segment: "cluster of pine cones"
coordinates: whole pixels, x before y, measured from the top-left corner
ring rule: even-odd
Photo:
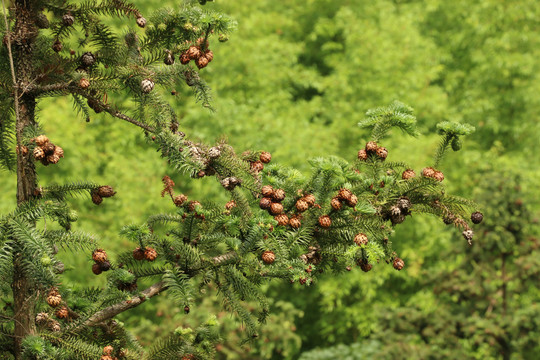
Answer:
[[[106,253],[105,250],[101,249],[95,249],[92,254],[92,258],[95,262],[92,266],[92,271],[95,275],[99,275],[100,274],[104,271],[106,271],[110,270],[111,266]]]
[[[35,160],[40,160],[42,164],[46,166],[50,164],[56,164],[60,159],[64,157],[64,152],[62,148],[53,144],[49,140],[47,136],[43,135],[40,135],[30,141],[35,142],[36,146],[33,151],[33,155]],[[24,148],[23,151],[24,154]]]
[[[380,160],[384,160],[387,158],[388,154],[388,150],[384,147],[378,146],[376,142],[374,141],[370,141],[366,144],[365,148],[358,151],[358,159],[364,161],[366,161],[369,157],[370,156],[377,156]]]
[[[213,52],[208,48],[209,44],[204,38],[199,38],[197,41],[197,45],[192,45],[185,51],[180,55],[180,62],[185,65],[189,63],[192,60],[194,60],[197,67],[201,69],[207,66],[209,62],[213,61]],[[174,63],[174,59],[170,53],[169,53],[165,59],[165,64],[171,65]]]
[[[112,187],[107,185],[106,186],[102,186],[96,189],[92,190],[91,194],[92,202],[97,205],[101,204],[103,200],[103,198],[113,197],[116,193]]]

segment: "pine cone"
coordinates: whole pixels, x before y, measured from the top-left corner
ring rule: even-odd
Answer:
[[[107,260],[107,255],[104,249],[97,249],[93,251],[92,255],[92,259],[96,262],[103,262]]]
[[[271,197],[273,193],[273,187],[269,185],[264,185],[261,190],[262,195],[265,197]]]
[[[186,50],[186,54],[191,60],[195,60],[199,58],[201,54],[200,48],[196,46],[192,45]]]
[[[396,257],[393,262],[393,266],[395,269],[399,271],[402,270],[405,264],[403,260],[400,258]]]
[[[212,159],[216,159],[216,158],[220,157],[221,153],[220,149],[217,147],[211,147],[208,152],[208,156]]]
[[[391,216],[397,216],[401,215],[401,209],[397,206],[392,206],[390,209]]]
[[[334,210],[338,211],[342,208],[342,204],[338,197],[333,197],[331,201],[331,206]]]
[[[208,59],[208,62],[211,62],[213,60],[214,56],[213,52],[211,50],[207,50],[204,54],[205,55],[202,55]]]
[[[471,220],[474,224],[478,224],[482,222],[483,218],[483,214],[482,213],[477,211],[471,214]]]
[[[372,141],[371,141],[366,144],[365,149],[368,154],[371,153],[375,153],[377,150],[378,146],[376,142]]]
[[[296,203],[296,208],[299,212],[303,212],[309,209],[309,204],[303,199],[299,199]]]
[[[48,321],[50,319],[48,314],[44,312],[41,312],[36,315],[36,319],[35,320],[37,324],[42,325],[46,324]]]
[[[54,147],[54,153],[52,153],[60,158],[63,158],[64,156],[64,149],[63,149],[59,146],[58,145]]]
[[[392,223],[392,225],[400,224],[404,222],[406,217],[404,214],[400,214],[398,215],[392,215],[390,219]]]
[[[188,205],[188,209],[190,212],[194,212],[198,206],[202,207],[202,205],[199,201],[191,200]]]
[[[103,348],[103,354],[106,355],[111,355],[114,350],[113,346],[109,345]]]
[[[61,51],[63,47],[62,43],[58,40],[57,40],[53,43],[52,47],[53,51],[58,52],[60,52]]]
[[[145,257],[145,251],[139,247],[135,248],[132,253],[134,259],[139,261],[144,259]]]
[[[349,200],[346,200],[346,204],[350,207],[355,207],[357,205],[358,201],[358,199],[356,195],[352,194]]]
[[[273,200],[277,202],[280,202],[284,200],[286,195],[284,190],[282,189],[274,189],[272,195]]]
[[[363,272],[369,272],[372,268],[373,266],[369,262],[361,260],[359,260],[357,264],[359,265]]]
[[[200,69],[201,69],[207,66],[209,62],[208,58],[204,55],[199,57],[195,60],[196,66]]]
[[[265,210],[270,209],[270,208],[272,204],[272,199],[268,197],[263,197],[260,201],[259,205],[261,209]]]
[[[45,158],[45,153],[41,147],[35,147],[33,151],[33,155],[36,160],[41,160]]]
[[[264,169],[264,164],[260,161],[255,161],[251,163],[251,169],[256,173],[258,173]]]
[[[435,171],[434,175],[433,176],[434,179],[440,182],[442,182],[444,179],[444,174],[440,171]]]
[[[281,214],[274,217],[274,218],[278,223],[279,226],[286,226],[289,224],[289,220],[288,216],[284,214]]]
[[[331,218],[327,215],[323,215],[319,217],[318,221],[320,226],[324,228],[328,228],[330,227],[332,223]]]
[[[312,194],[306,194],[303,199],[310,205],[308,206],[314,206],[316,201],[316,199],[314,195]]]
[[[87,89],[90,85],[90,81],[89,80],[85,78],[81,78],[79,82],[79,87],[83,89]]]
[[[365,149],[360,149],[358,152],[358,159],[362,161],[366,161],[368,159],[368,155]]]
[[[462,233],[463,237],[467,240],[469,244],[471,244],[474,234],[472,230],[468,229],[469,230],[464,230]]]
[[[111,266],[111,264],[108,260],[104,260],[106,261],[100,262],[98,264],[99,266],[101,271],[106,271],[110,270]]]
[[[235,207],[236,207],[236,202],[233,200],[230,201],[225,204],[225,206],[226,210],[230,210]]]
[[[139,15],[136,19],[136,22],[139,27],[144,28],[146,26],[147,20],[143,17]]]
[[[49,329],[54,332],[59,332],[61,330],[61,326],[59,322],[51,319],[48,324],[49,325]]]
[[[270,162],[272,157],[272,156],[269,152],[263,151],[262,151],[259,157],[259,159],[262,163],[266,164]]]
[[[295,216],[290,219],[289,224],[292,228],[296,229],[300,228],[301,224],[301,220],[296,216]]]
[[[74,23],[75,19],[71,13],[67,13],[63,15],[62,20],[62,24],[67,27],[70,26],[72,26]]]
[[[43,151],[44,151],[47,156],[52,154],[54,153],[55,145],[49,142],[48,142],[41,146],[41,147]]]
[[[50,292],[46,300],[49,306],[53,307],[57,307],[62,302],[62,298],[60,294],[56,293],[51,294]]]
[[[112,187],[107,185],[106,186],[102,186],[97,189],[97,191],[98,195],[104,198],[111,197],[115,195],[116,193]]]
[[[402,179],[407,180],[415,177],[416,176],[415,172],[411,169],[406,169],[402,174]]]
[[[427,167],[422,170],[422,176],[424,177],[433,178],[435,174],[435,169],[434,169],[431,167]]]
[[[388,154],[388,150],[384,147],[378,147],[376,151],[377,156],[381,159],[384,160],[387,158]]]
[[[174,57],[171,52],[167,52],[167,53],[164,59],[164,64],[169,66],[174,64],[175,60]]]
[[[51,164],[55,164],[59,162],[60,158],[60,157],[54,154],[47,156],[47,162]]]
[[[97,205],[101,204],[103,202],[103,198],[96,192],[92,192],[92,202]]]
[[[181,64],[185,65],[189,63],[191,59],[189,55],[185,52],[181,54],[179,58],[181,63]]]
[[[368,237],[364,234],[363,233],[359,233],[354,237],[354,241],[358,246],[367,245],[368,241]]]
[[[96,60],[96,58],[94,54],[90,52],[87,52],[82,55],[80,60],[83,67],[89,67],[95,64]]]
[[[146,247],[144,254],[146,260],[150,261],[154,261],[157,257],[158,255],[155,249],[154,249],[150,247]]]
[[[55,312],[56,317],[62,319],[67,319],[69,315],[69,312],[67,307],[64,306],[60,308]]]
[[[143,79],[141,82],[141,89],[143,93],[147,94],[151,92],[154,88],[154,84],[155,85],[153,81],[149,79]]]
[[[265,264],[272,264],[275,260],[275,255],[273,251],[267,250],[262,253],[261,258]]]
[[[270,213],[273,215],[278,215],[282,213],[283,212],[283,208],[282,204],[273,202],[275,203],[271,203],[270,209]]]
[[[42,146],[49,142],[49,138],[45,135],[38,135],[34,140],[37,146]]]
[[[337,196],[338,198],[339,199],[343,201],[349,201],[351,198],[353,194],[352,193],[349,189],[343,188],[342,187],[339,191]]]
[[[175,205],[175,206],[179,207],[189,198],[186,195],[182,194],[181,194],[174,197],[173,201]]]
[[[410,200],[406,197],[403,197],[399,199],[397,205],[400,209],[405,210],[406,210],[410,209],[411,205],[411,204]]]

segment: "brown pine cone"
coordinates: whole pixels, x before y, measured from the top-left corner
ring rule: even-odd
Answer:
[[[60,158],[63,158],[64,156],[64,150],[59,146],[55,146],[54,151],[54,153],[52,153]]]
[[[97,205],[100,205],[102,203],[103,199],[97,192],[92,192],[91,196],[92,198],[92,202]]]
[[[44,312],[41,312],[36,315],[36,319],[35,320],[37,324],[42,325],[46,324],[48,321],[50,319],[48,314]]]
[[[396,257],[393,262],[393,266],[397,271],[402,270],[405,264],[403,260],[400,258]]]
[[[194,212],[195,211],[197,206],[201,206],[202,207],[201,203],[197,201],[193,200],[191,201],[190,201],[188,205],[188,209],[190,212]]]
[[[41,147],[35,147],[33,151],[33,155],[35,160],[41,160],[45,158],[46,157],[45,153]]]
[[[387,158],[388,154],[388,150],[384,147],[378,147],[376,151],[377,156],[381,159],[384,160]]]
[[[200,56],[195,60],[196,66],[200,69],[201,69],[207,66],[209,62],[208,58],[205,56]]]
[[[182,194],[181,194],[174,197],[173,201],[175,205],[175,206],[179,207],[189,198],[186,195]]]
[[[299,212],[303,212],[309,209],[309,204],[303,199],[299,199],[296,203],[296,208]]]
[[[358,159],[362,161],[366,161],[368,159],[368,155],[365,149],[360,149],[358,152]]]
[[[324,228],[328,228],[330,227],[332,223],[331,218],[327,215],[323,215],[319,217],[318,221],[320,226]]]
[[[49,294],[46,300],[49,306],[53,307],[57,307],[62,302],[62,298],[60,294]]]
[[[422,176],[424,177],[433,178],[435,174],[435,169],[434,169],[431,167],[427,167],[422,170]]]
[[[442,182],[444,179],[444,174],[440,171],[435,171],[434,175],[433,176],[434,179],[440,182]]]
[[[331,206],[334,210],[338,211],[342,208],[342,204],[340,200],[336,197],[333,197],[331,201]]]
[[[103,348],[103,354],[106,355],[111,355],[114,350],[113,346],[109,345]]]
[[[106,186],[102,186],[97,189],[97,191],[98,195],[104,198],[111,197],[115,195],[116,193],[112,187],[107,185]]]
[[[69,314],[69,312],[67,307],[64,306],[60,308],[55,312],[56,317],[61,318],[59,319],[64,319],[68,318]]]
[[[145,257],[145,251],[139,247],[135,248],[132,253],[134,259],[139,261],[144,259]]]
[[[201,53],[200,48],[197,46],[191,45],[186,52],[187,56],[192,60],[198,59],[200,57]]]
[[[363,272],[369,272],[372,268],[373,266],[369,262],[361,260],[359,260],[357,264],[359,265]]]
[[[268,197],[265,197],[261,198],[259,205],[261,209],[265,210],[270,209],[270,208],[272,204],[272,199]]]
[[[208,49],[204,54],[204,58],[205,56],[208,60],[208,62],[211,62],[213,60],[214,56],[213,52],[212,51]]]
[[[483,214],[481,212],[477,211],[471,214],[471,220],[474,224],[478,224],[482,222],[483,218]]]
[[[251,169],[256,173],[258,173],[264,169],[264,166],[262,162],[260,161],[255,161],[251,163]]]
[[[48,142],[41,146],[41,147],[43,151],[44,151],[46,155],[50,155],[54,153],[55,147],[55,145],[50,142]]]
[[[358,201],[358,199],[356,195],[352,194],[349,200],[346,200],[346,204],[350,207],[353,207],[357,205]]]
[[[87,89],[90,85],[90,81],[89,80],[85,78],[81,78],[79,82],[79,87],[83,89]]]
[[[270,185],[266,185],[262,186],[261,192],[264,197],[271,197],[273,193],[273,187]]]
[[[236,202],[233,200],[230,201],[225,204],[225,209],[227,210],[231,210],[232,208],[236,207]]]
[[[310,205],[308,206],[314,206],[316,201],[316,199],[314,195],[312,194],[306,194],[303,199]]]
[[[93,260],[98,263],[103,262],[107,260],[107,255],[104,249],[97,249],[93,251],[92,256]]]
[[[416,176],[415,172],[411,169],[406,169],[402,174],[402,179],[407,180],[415,177]]]
[[[54,154],[47,156],[47,158],[46,159],[49,164],[54,164],[58,163],[60,159],[61,158]]]
[[[351,191],[350,190],[345,188],[341,188],[338,193],[337,197],[341,200],[343,201],[347,201],[350,200],[351,196],[353,195]]]
[[[139,27],[144,28],[146,26],[147,20],[143,17],[139,15],[136,19],[136,22]]]
[[[284,214],[281,214],[274,217],[274,218],[278,223],[279,226],[286,226],[289,224],[289,220],[288,216]]]
[[[262,151],[259,157],[259,159],[262,163],[266,164],[270,162],[272,157],[272,156],[269,152],[263,151]]]
[[[272,203],[269,210],[272,215],[278,215],[282,213],[283,211],[283,206],[279,203]]]
[[[359,233],[354,237],[354,241],[358,246],[367,245],[368,241],[368,237],[363,233]]]
[[[181,64],[185,65],[189,63],[191,59],[189,55],[185,52],[181,54],[179,58],[181,63]]]
[[[290,219],[289,224],[292,228],[296,229],[300,228],[301,224],[301,220],[296,216],[295,216]]]
[[[146,260],[150,261],[154,261],[157,257],[158,255],[155,249],[154,249],[150,247],[146,247],[144,254]]]
[[[273,251],[267,250],[268,251],[264,251],[261,256],[262,259],[265,264],[272,264],[275,260],[275,255]]]
[[[365,149],[368,154],[371,153],[375,153],[378,147],[377,143],[373,141],[371,141],[366,144]]]
[[[273,200],[277,202],[280,202],[284,200],[286,196],[285,191],[282,189],[274,189],[272,195]]]
[[[37,146],[42,146],[49,142],[49,138],[45,135],[38,135],[34,140]]]

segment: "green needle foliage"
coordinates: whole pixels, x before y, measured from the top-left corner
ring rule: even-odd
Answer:
[[[263,284],[275,278],[304,285],[313,284],[321,272],[342,272],[356,265],[366,272],[383,260],[399,271],[406,265],[392,249],[392,231],[410,215],[424,213],[439,217],[459,228],[470,243],[473,235],[468,219],[476,205],[468,200],[445,193],[442,171],[423,171],[420,177],[404,163],[386,160],[391,151],[377,144],[393,126],[412,136],[418,135],[413,109],[399,102],[367,112],[363,127],[373,127],[372,140],[349,161],[333,155],[310,160],[310,175],[278,164],[269,165],[271,154],[254,148],[239,154],[224,139],[212,144],[201,143],[182,132],[176,114],[162,96],[161,88],[189,86],[203,107],[211,107],[209,89],[193,65],[200,70],[209,65],[214,56],[209,44],[215,37],[224,38],[236,26],[232,19],[220,13],[204,9],[192,1],[184,1],[176,10],[163,9],[145,19],[135,5],[122,0],[87,1],[83,2],[29,0],[15,1],[6,18],[11,24],[3,30],[2,65],[13,61],[14,67],[0,66],[0,95],[4,100],[0,139],[1,166],[17,173],[17,209],[0,218],[0,271],[0,294],[7,305],[0,313],[0,337],[2,357],[20,359],[187,359],[213,358],[219,337],[214,316],[196,329],[177,329],[144,350],[116,317],[162,293],[188,314],[193,305],[194,292],[210,284],[216,290],[223,309],[234,314],[243,322],[245,342],[258,337],[269,313],[270,303],[261,289]],[[53,166],[64,157],[63,149],[44,135],[37,121],[40,99],[59,96],[71,96],[75,111],[89,122],[93,113],[106,112],[114,119],[134,125],[175,171],[190,175],[194,180],[212,176],[231,197],[225,205],[176,194],[173,180],[165,175],[162,196],[170,196],[172,213],[152,215],[145,224],[125,226],[121,234],[134,245],[112,258],[96,244],[94,236],[71,231],[71,225],[78,218],[69,205],[70,196],[87,196],[96,206],[116,194],[110,186],[97,184],[84,179],[62,184],[40,184],[37,177],[39,166]],[[107,273],[107,286],[98,289],[62,280],[63,266],[57,255],[61,248],[93,261],[93,274]],[[111,17],[131,21],[145,31],[131,28],[119,36],[103,19]],[[465,125],[440,126],[444,142],[471,132]],[[247,307],[250,301],[259,304],[253,312]]]

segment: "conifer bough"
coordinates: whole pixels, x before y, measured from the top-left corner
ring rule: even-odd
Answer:
[[[211,359],[218,339],[215,319],[211,318],[190,336],[181,328],[149,349],[143,349],[115,317],[163,292],[187,313],[195,307],[193,291],[203,283],[212,283],[227,310],[237,314],[244,323],[248,340],[256,337],[270,307],[259,287],[263,280],[278,278],[309,286],[320,272],[350,270],[356,265],[366,272],[383,259],[401,271],[405,264],[392,249],[390,238],[393,227],[415,212],[432,214],[463,230],[463,236],[471,242],[473,234],[468,222],[474,202],[444,193],[438,169],[418,178],[412,169],[393,160],[391,144],[379,145],[389,129],[396,126],[412,136],[417,134],[412,108],[400,103],[368,111],[360,125],[373,128],[371,139],[358,153],[358,159],[351,162],[332,156],[310,160],[313,170],[308,177],[273,162],[270,152],[249,150],[239,155],[224,140],[212,145],[194,142],[180,130],[175,112],[160,95],[162,88],[181,82],[193,89],[196,98],[204,107],[211,107],[209,89],[191,62],[200,70],[209,65],[215,55],[209,48],[215,36],[222,42],[235,25],[229,17],[188,3],[180,11],[164,10],[145,18],[133,4],[121,0],[74,3],[69,1],[15,0],[6,17],[3,30],[2,64],[13,64],[2,68],[1,167],[17,173],[17,209],[1,217],[0,296],[14,306],[1,310],[0,356],[18,359],[54,358],[101,359]],[[135,245],[111,259],[91,235],[71,231],[71,224],[77,220],[69,206],[69,195],[84,193],[97,205],[116,193],[110,186],[78,181],[60,185],[38,184],[36,162],[55,165],[61,157],[77,157],[51,142],[36,121],[37,104],[43,97],[68,96],[86,122],[99,111],[140,128],[176,171],[189,173],[194,179],[214,176],[231,198],[225,206],[190,199],[184,194],[175,194],[175,183],[170,177],[163,177],[164,189],[161,196],[169,195],[173,213],[152,215],[144,224],[125,226],[121,233]],[[61,279],[57,247],[74,249],[95,261],[91,270],[98,275],[107,270],[107,287],[98,292],[74,287]],[[464,124],[444,123],[438,128],[443,138],[433,165],[436,169],[448,146],[459,151],[462,137],[473,130]],[[129,30],[122,39],[101,19],[107,16],[124,18]],[[119,102],[128,94],[139,106],[131,117]],[[43,217],[57,222],[64,230],[50,230],[41,226]],[[243,304],[244,299],[260,302],[256,318]],[[155,284],[139,291],[139,278],[155,278]],[[77,49],[68,49],[64,44],[79,43]],[[51,68],[57,69],[54,75],[43,72]],[[160,236],[163,227],[170,236]]]

